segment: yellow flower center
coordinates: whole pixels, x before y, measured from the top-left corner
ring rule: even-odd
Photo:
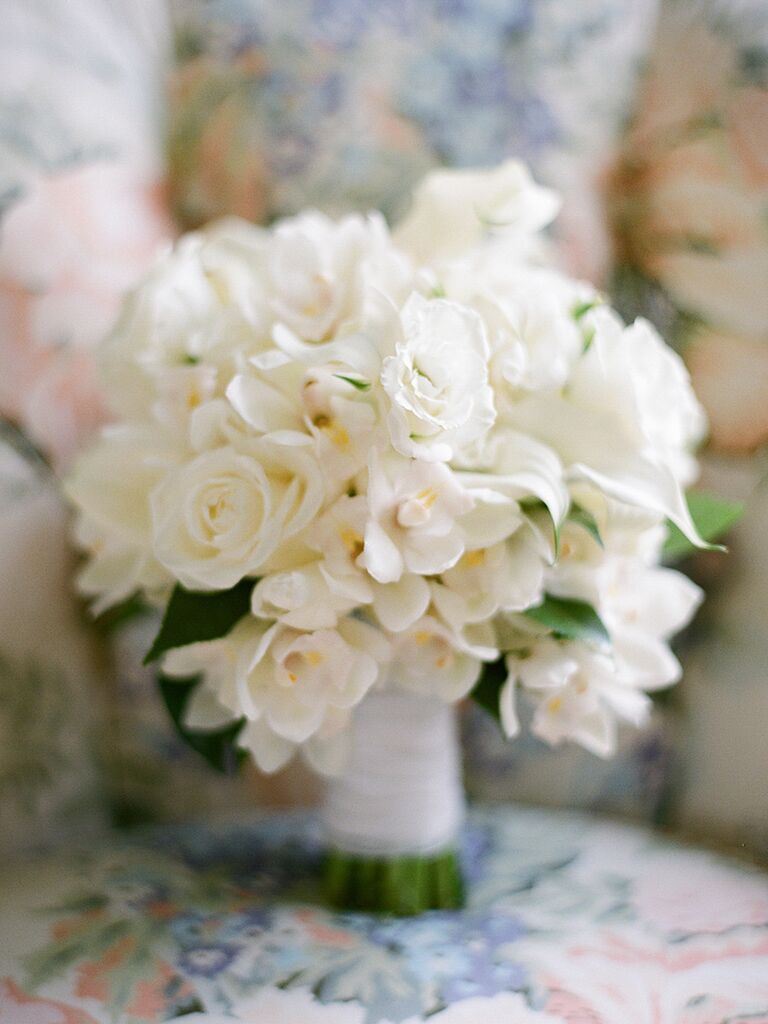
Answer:
[[[352,560],[357,559],[364,550],[364,541],[362,536],[352,528],[347,526],[340,529],[339,535]]]

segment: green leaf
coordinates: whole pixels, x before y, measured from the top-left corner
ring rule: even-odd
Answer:
[[[201,592],[189,591],[177,584],[169,600],[160,629],[143,663],[148,664],[156,660],[168,650],[194,643],[216,639],[226,635],[249,610],[251,594],[256,581],[252,579],[244,579],[227,591]]]
[[[577,505],[573,504],[568,515],[568,520],[582,526],[592,537],[601,548],[604,547],[603,543],[596,520],[593,514]]]
[[[573,308],[572,313],[573,318],[577,321],[584,317],[587,313],[601,305],[600,300],[589,300],[578,304]]]
[[[578,640],[600,647],[607,646],[610,642],[608,631],[593,607],[584,601],[560,598],[547,595],[541,605],[527,610],[524,614],[529,618],[546,627],[560,639]]]
[[[151,608],[143,600],[140,595],[136,593],[123,601],[107,609],[92,620],[95,628],[103,635],[109,635],[120,629],[128,622],[140,617],[151,613]]]
[[[743,515],[744,507],[742,503],[728,501],[717,496],[701,492],[690,492],[686,497],[691,516],[701,537],[708,542],[716,541],[731,529]],[[668,522],[668,535],[663,551],[664,560],[676,561],[693,553],[697,550],[674,524]]]
[[[157,678],[160,692],[178,735],[216,770],[229,775],[235,774],[247,754],[235,744],[237,737],[244,724],[245,719],[240,719],[218,731],[194,731],[187,728],[183,721],[185,709],[194,689],[201,681],[199,676],[183,679],[171,678],[160,673]]]
[[[495,661],[484,664],[479,680],[471,694],[472,699],[498,721],[500,720],[499,695],[507,677],[507,670],[504,655]]]
[[[360,378],[356,378],[343,374],[337,373],[333,375],[339,379],[344,381],[360,391],[368,391],[371,387],[371,382]]]

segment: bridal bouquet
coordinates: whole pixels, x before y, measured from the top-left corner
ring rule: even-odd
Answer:
[[[138,592],[165,612],[150,658],[161,658],[166,687],[183,687],[183,728],[212,735],[223,731],[267,772],[280,768],[298,750],[320,771],[341,775],[329,798],[330,841],[343,855],[440,860],[451,849],[461,809],[450,705],[472,694],[497,713],[509,737],[519,732],[519,705],[535,734],[553,745],[571,739],[603,757],[614,751],[618,722],[643,723],[653,691],[677,681],[681,670],[667,643],[697,608],[701,593],[685,576],[659,565],[668,528],[703,546],[683,492],[698,469],[692,453],[706,426],[682,363],[644,319],[627,326],[594,289],[553,269],[542,230],[557,212],[558,198],[513,161],[487,172],[440,171],[424,180],[404,221],[391,232],[379,214],[331,219],[315,211],[282,220],[267,229],[231,219],[180,239],[129,298],[102,355],[104,384],[114,420],[76,466],[67,490],[78,509],[77,536],[89,557],[78,583],[100,611]]]

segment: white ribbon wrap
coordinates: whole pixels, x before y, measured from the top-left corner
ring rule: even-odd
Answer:
[[[330,846],[352,855],[389,857],[436,854],[453,846],[465,812],[455,705],[394,689],[370,694],[356,707],[352,729],[350,757],[341,776],[330,781],[322,814]]]

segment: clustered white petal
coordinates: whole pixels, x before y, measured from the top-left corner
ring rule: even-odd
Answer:
[[[645,320],[626,326],[592,287],[548,268],[542,230],[557,212],[558,200],[513,160],[490,172],[438,172],[417,190],[412,211],[392,235],[378,214],[333,219],[311,211],[264,229],[231,219],[181,239],[156,265],[130,299],[103,353],[103,379],[117,420],[81,459],[67,485],[78,511],[78,539],[90,555],[79,584],[100,610],[138,591],[162,605],[174,586],[213,593],[252,583],[250,610],[226,636],[167,652],[163,669],[169,676],[203,676],[186,711],[189,727],[206,729],[243,719],[239,741],[267,772],[279,768],[299,748],[320,771],[338,769],[353,708],[373,687],[398,686],[454,702],[471,693],[485,662],[505,659],[509,678],[501,690],[500,715],[507,734],[516,734],[518,694],[533,705],[532,730],[550,743],[573,739],[601,756],[613,752],[618,720],[640,723],[649,710],[647,692],[676,682],[680,670],[667,641],[693,615],[700,593],[685,577],[658,566],[667,519],[698,541],[682,491],[696,475],[695,448],[706,426],[683,364]],[[608,630],[604,645],[556,635],[526,614],[547,596],[591,604]]]

